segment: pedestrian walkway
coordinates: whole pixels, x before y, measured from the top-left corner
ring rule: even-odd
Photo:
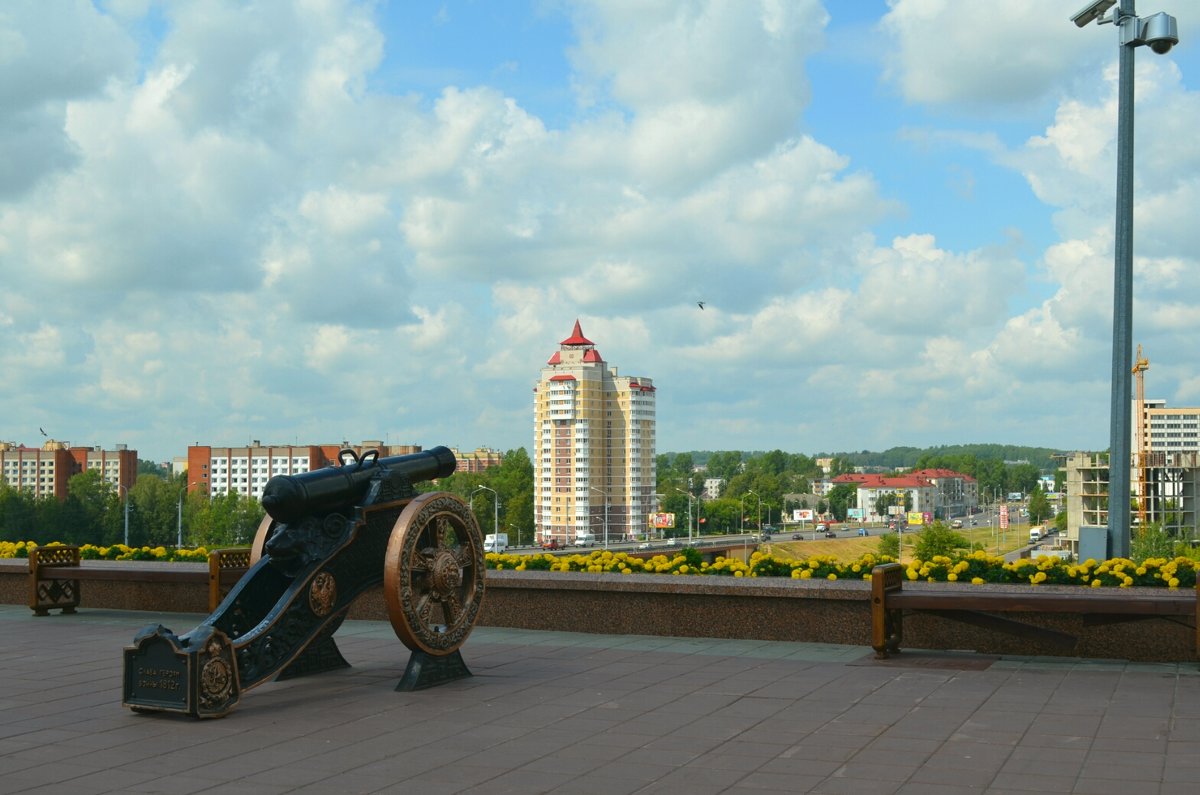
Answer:
[[[394,692],[409,655],[386,622],[346,622],[336,639],[353,668],[264,686],[244,694],[238,709],[222,719],[202,721],[170,714],[140,715],[120,707],[122,650],[145,624],[161,622],[182,634],[204,617],[84,609],[77,615],[34,618],[26,607],[0,606],[0,792],[7,793],[571,793],[575,794],[704,793],[1055,793],[1190,794],[1200,789],[1200,670],[1195,666],[914,652],[876,662],[867,647],[798,643],[645,637],[477,628],[462,650],[473,677],[426,691]]]

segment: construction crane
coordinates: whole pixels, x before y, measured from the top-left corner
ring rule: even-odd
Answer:
[[[1138,485],[1137,495],[1138,505],[1139,527],[1144,531],[1146,524],[1147,479],[1147,463],[1149,448],[1145,425],[1144,372],[1149,369],[1149,360],[1143,356],[1142,347],[1139,343],[1132,372],[1136,380],[1136,422]]]

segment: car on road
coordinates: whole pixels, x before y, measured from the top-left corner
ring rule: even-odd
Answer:
[[[557,550],[564,549],[565,545],[561,544],[557,539],[551,539],[550,541],[544,542],[541,546],[542,549],[549,550]]]
[[[638,545],[637,549],[642,550],[646,550],[651,548],[651,542],[643,542]]]
[[[818,523],[816,526],[816,532],[824,532],[829,529],[827,523]]]
[[[859,528],[857,532],[857,536],[862,536],[864,537],[869,535],[867,530],[864,526],[864,528]]]
[[[803,540],[803,537],[801,533],[795,533],[791,536],[792,540]]]
[[[827,530],[824,534],[826,538],[838,538],[837,533],[833,530]]]
[[[760,541],[770,541],[772,537],[770,533],[763,532],[760,537]]]

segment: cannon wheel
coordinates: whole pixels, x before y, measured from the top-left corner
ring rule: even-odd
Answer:
[[[391,624],[398,637],[411,650],[437,656],[451,655],[464,643],[477,617],[484,593],[484,558],[482,534],[470,508],[457,496],[443,491],[419,495],[404,508],[393,528],[385,555],[384,588]]]
[[[260,560],[264,553],[265,544],[272,534],[277,523],[271,516],[267,515],[263,519],[257,529],[255,535],[251,548],[249,563],[250,567],[254,565]]]

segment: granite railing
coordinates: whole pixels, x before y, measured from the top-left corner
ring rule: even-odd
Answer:
[[[793,641],[859,645],[870,655],[870,583],[863,580],[799,580],[788,578],[740,578],[711,576],[594,574],[504,570],[488,572],[479,625],[575,632]],[[200,563],[174,563],[83,561],[85,568],[118,568],[126,574],[110,581],[93,576],[83,583],[80,610],[103,609],[207,614],[207,565]],[[1049,613],[1028,616],[1030,623],[1078,637],[1073,657],[1172,662],[1197,661],[1195,648],[1196,628],[1185,621],[1160,618],[1097,625],[1081,614]],[[905,649],[969,650],[989,654],[1030,655],[1063,653],[1040,646],[1036,641],[928,614],[915,614],[905,620]],[[23,560],[0,560],[0,603],[26,605],[29,585],[27,562]],[[387,609],[381,589],[363,594],[352,606],[349,619],[388,621]],[[1013,590],[1032,586],[906,583],[905,590],[936,589]],[[1077,586],[1039,586],[1040,590],[1080,591]],[[129,577],[130,567],[153,575],[142,579]]]

